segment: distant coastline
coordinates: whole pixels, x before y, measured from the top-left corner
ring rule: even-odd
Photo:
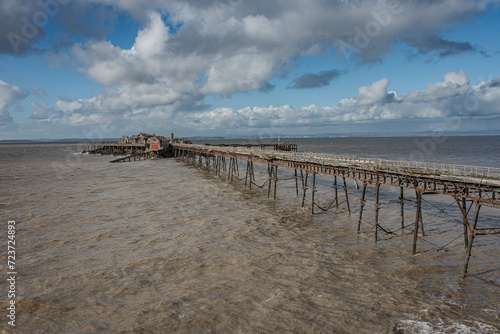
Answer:
[[[273,139],[279,136],[283,139],[318,138],[387,138],[410,137],[426,137],[440,135],[438,136],[461,137],[473,137],[496,136],[500,136],[500,131],[492,131],[494,130],[482,133],[472,132],[443,132],[439,133],[428,131],[430,132],[402,133],[383,133],[379,134],[369,133],[343,134],[292,135],[278,134],[274,136],[185,136],[193,140],[225,140],[244,139],[248,140],[267,139]],[[96,138],[92,139],[84,138],[45,139],[29,139],[7,140],[0,140],[0,143],[7,144],[51,143],[87,143],[91,141],[118,141],[121,137],[114,137],[112,138]]]

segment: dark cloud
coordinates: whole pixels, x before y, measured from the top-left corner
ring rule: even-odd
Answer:
[[[498,79],[493,80],[488,83],[488,87],[494,88],[496,87],[500,87],[500,78],[496,78]]]
[[[60,12],[57,17],[59,23],[63,26],[66,33],[65,37],[69,38],[85,40],[90,38],[93,39],[100,40],[106,37],[106,35],[112,31],[117,22],[120,11],[115,7],[103,4],[95,3],[89,3],[74,1],[60,8]]]
[[[93,39],[102,39],[111,31],[116,23],[119,12],[116,7],[89,1],[47,0],[40,1],[24,0],[6,0],[0,2],[0,54],[12,54],[23,55],[29,52],[40,52],[36,44],[46,36],[46,28],[52,25],[52,30],[56,32],[46,42],[48,50],[59,50],[67,48],[80,40]]]
[[[275,88],[275,85],[273,85],[268,82],[262,86],[259,90],[259,91],[264,93],[268,93],[272,92]]]
[[[410,45],[418,49],[419,54],[429,55],[436,54],[439,58],[443,58],[464,53],[477,53],[487,57],[485,52],[475,47],[469,42],[447,40],[433,34],[434,35],[423,35],[411,37],[406,39],[406,42]]]
[[[0,1],[0,53],[22,54],[28,51],[31,45],[44,36],[44,30],[33,23],[35,19],[41,19],[45,17],[38,15],[41,10],[34,1],[26,0],[20,0],[16,1]]]
[[[327,71],[322,71],[318,73],[306,73],[295,79],[293,83],[289,88],[294,89],[308,89],[317,88],[329,85],[333,79],[339,78],[339,77],[347,72],[344,71],[331,70]]]

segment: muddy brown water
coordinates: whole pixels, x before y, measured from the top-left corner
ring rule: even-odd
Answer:
[[[83,146],[75,144],[47,143],[43,144],[0,144],[0,209],[3,232],[7,236],[7,220],[15,220],[17,244],[16,331],[7,324],[7,268],[1,270],[1,331],[7,333],[500,333],[500,286],[499,238],[477,237],[470,269],[498,286],[471,277],[460,279],[464,250],[460,215],[450,196],[431,196],[424,201],[424,220],[428,242],[419,241],[419,255],[411,256],[411,227],[388,235],[381,233],[379,243],[373,243],[373,226],[364,222],[360,236],[356,232],[360,192],[349,179],[348,187],[353,213],[349,216],[342,202],[338,211],[311,215],[309,206],[303,209],[295,193],[295,182],[290,171],[280,170],[277,202],[267,198],[267,189],[248,189],[239,181],[231,182],[171,159],[109,164],[110,157],[79,154]],[[436,145],[435,149],[423,153],[413,139],[380,139],[296,139],[300,149],[330,153],[353,153],[390,159],[419,154],[432,161],[498,166],[499,137],[471,137],[463,141],[470,147],[456,151],[458,137]],[[399,229],[399,189],[382,185],[380,221],[385,230]],[[319,176],[316,199],[326,206],[332,199],[332,177]],[[480,221],[490,226],[499,226],[499,210],[485,208]],[[414,193],[407,189],[406,220],[411,223],[415,216]],[[374,190],[369,188],[364,216],[367,222],[373,221]],[[264,184],[266,178],[264,168],[258,167],[256,183]],[[2,257],[6,260],[6,237],[1,237]],[[476,148],[489,145],[489,150]]]

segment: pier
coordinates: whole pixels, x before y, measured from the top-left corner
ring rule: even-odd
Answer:
[[[124,135],[118,142],[92,142],[87,144],[88,148],[86,152],[90,154],[112,155],[117,156],[125,156],[111,161],[113,163],[125,161],[134,161],[144,159],[144,160],[154,158],[166,158],[172,156],[172,143],[182,143],[186,144],[191,142],[185,138],[174,138],[173,133],[169,139],[163,136],[151,135],[141,132],[140,134],[129,137]]]
[[[315,215],[315,210],[327,211],[335,207],[338,211],[339,205],[346,205],[348,214],[352,215],[346,179],[352,179],[362,192],[357,222],[357,232],[361,233],[363,226],[368,224],[372,226],[374,242],[379,242],[379,233],[391,234],[395,232],[386,230],[379,222],[380,203],[379,198],[381,185],[400,188],[401,230],[413,226],[413,233],[411,251],[413,255],[417,254],[418,240],[425,240],[424,223],[422,217],[422,202],[424,195],[438,194],[451,196],[460,210],[462,217],[465,257],[462,272],[462,278],[467,276],[474,240],[478,236],[499,236],[500,228],[481,226],[479,218],[481,207],[486,206],[500,209],[500,168],[478,167],[407,161],[395,161],[380,159],[361,158],[315,153],[300,153],[295,150],[283,150],[242,145],[199,145],[180,143],[172,143],[172,153],[174,157],[214,173],[219,177],[226,177],[230,181],[237,177],[249,188],[253,186],[267,187],[268,197],[277,198],[279,168],[293,169],[296,194],[301,200],[302,208],[309,204],[311,213]],[[326,207],[322,207],[314,197],[317,189],[316,178],[318,174],[333,176],[334,200]],[[415,192],[416,200],[415,220],[407,225],[405,221],[405,204],[404,189],[411,189]],[[363,217],[366,201],[367,186],[375,188],[374,222],[367,222]],[[266,164],[268,175],[264,185],[260,186],[255,182],[254,163]],[[245,170],[244,177],[240,177],[240,164]],[[343,201],[339,202],[339,192],[343,192]]]

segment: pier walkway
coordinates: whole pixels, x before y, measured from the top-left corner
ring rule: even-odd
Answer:
[[[222,170],[227,173],[228,179],[232,180],[239,167],[238,160],[246,162],[245,185],[252,186],[254,178],[254,162],[267,164],[269,176],[267,183],[269,196],[273,187],[275,200],[278,177],[278,167],[285,167],[295,170],[295,182],[298,195],[301,188],[302,205],[304,207],[308,189],[310,193],[311,213],[316,207],[324,210],[315,202],[316,182],[316,174],[334,175],[335,200],[338,207],[337,177],[342,178],[348,212],[351,213],[345,178],[361,181],[363,185],[358,224],[358,233],[360,233],[367,185],[375,186],[376,192],[374,235],[377,243],[379,230],[384,231],[378,220],[380,185],[400,186],[401,192],[400,200],[401,206],[401,224],[404,229],[404,207],[403,188],[415,189],[417,206],[414,227],[412,254],[416,254],[419,229],[424,236],[421,205],[423,194],[441,194],[453,196],[461,212],[464,230],[464,244],[466,252],[462,276],[466,277],[474,239],[477,235],[488,235],[499,236],[500,228],[494,227],[478,227],[479,214],[482,206],[500,208],[500,168],[407,161],[398,161],[306,152],[286,152],[274,150],[240,146],[232,147],[173,143],[172,148],[174,156],[204,167],[209,171],[212,167],[219,177]],[[468,215],[474,205],[475,209],[471,222]],[[299,186],[297,170],[301,173],[301,187]],[[312,185],[307,184],[312,177]]]
[[[138,160],[143,159],[145,160],[149,158],[155,157],[159,157],[161,152],[160,148],[155,150],[147,150],[140,152],[132,154],[112,160],[110,163],[114,163],[126,161],[128,160],[129,162],[133,160],[135,161]]]

